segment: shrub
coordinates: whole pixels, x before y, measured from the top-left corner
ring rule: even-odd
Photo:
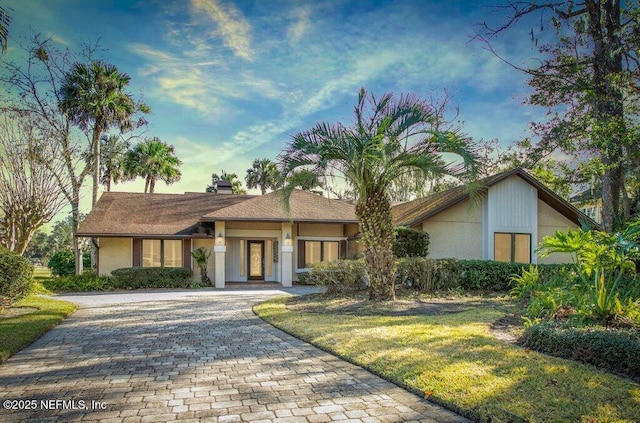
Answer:
[[[73,251],[68,249],[64,249],[56,252],[49,260],[47,266],[51,269],[51,273],[56,276],[67,276],[75,274],[75,256]]]
[[[116,289],[115,282],[112,277],[104,276],[98,276],[92,272],[86,272],[81,275],[72,275],[56,278],[51,278],[43,281],[42,283],[46,289],[56,292],[78,292],[101,291],[108,291]]]
[[[458,264],[458,260],[452,259],[437,259],[415,258],[402,258],[397,260],[396,286],[403,286],[426,292],[451,288],[455,285],[454,280],[459,279],[460,271]]]
[[[29,292],[33,274],[33,267],[29,260],[1,246],[0,247],[0,299],[5,298],[12,302],[25,296]]]
[[[574,327],[558,323],[546,322],[528,327],[520,339],[522,345],[531,349],[552,355],[584,362],[635,378],[640,377],[640,360],[638,360],[638,351],[640,351],[640,331],[632,329],[616,329],[600,327]]]
[[[399,227],[395,229],[396,235],[392,248],[394,255],[399,258],[410,257],[426,257],[428,253],[429,239],[428,233],[408,228]]]
[[[151,267],[147,268],[137,267],[131,268],[123,268],[112,271],[111,274],[114,280],[114,286],[118,288],[127,289],[154,288],[185,288],[190,286],[192,274],[191,269],[181,268],[171,268]]]
[[[365,266],[363,260],[337,260],[332,262],[323,262],[312,265],[305,275],[301,274],[303,283],[313,285],[325,286],[327,289],[327,293],[343,293],[357,291],[366,289]]]

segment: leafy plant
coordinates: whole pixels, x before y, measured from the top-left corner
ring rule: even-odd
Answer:
[[[395,229],[395,239],[393,243],[392,248],[394,255],[399,258],[406,257],[426,257],[428,253],[429,242],[429,235],[425,232],[416,230],[409,228],[399,227]]]
[[[0,299],[7,298],[8,302],[12,302],[25,296],[28,292],[31,285],[33,272],[33,267],[29,261],[21,256],[9,250],[4,247],[0,246]]]
[[[545,237],[538,248],[541,258],[553,253],[565,253],[570,254],[579,279],[589,298],[586,306],[587,310],[592,317],[606,323],[610,323],[625,310],[621,303],[621,287],[627,278],[634,278],[636,274],[636,267],[635,262],[640,256],[640,247],[637,242],[640,235],[640,220],[630,224],[621,232],[610,234],[604,232],[591,230],[569,230],[565,233],[559,231],[552,237]]]
[[[195,261],[198,266],[200,272],[201,284],[204,286],[211,285],[211,281],[207,274],[207,266],[208,260],[211,254],[211,251],[205,247],[200,247],[195,249],[191,254]]]

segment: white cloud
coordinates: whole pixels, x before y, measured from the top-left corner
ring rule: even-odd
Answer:
[[[296,7],[291,11],[292,24],[288,27],[287,32],[289,40],[294,43],[298,43],[310,30],[312,24],[310,19],[311,13],[311,8],[309,4],[304,6]]]
[[[192,0],[191,3],[196,13],[205,12],[210,19],[217,25],[219,35],[222,37],[225,44],[232,49],[235,55],[247,60],[252,60],[253,52],[251,46],[251,26],[238,9],[231,5],[222,6],[218,0]]]

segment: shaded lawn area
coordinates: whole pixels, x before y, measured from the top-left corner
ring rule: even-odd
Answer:
[[[40,297],[34,294],[31,294],[14,304],[14,311],[20,312],[19,308],[27,308],[28,312],[24,314],[0,316],[0,359],[0,363],[4,362],[13,354],[29,345],[77,309],[76,305],[72,303]]]
[[[406,387],[473,419],[495,422],[521,421],[542,422],[637,422],[640,417],[640,385],[598,370],[590,366],[529,351],[496,339],[488,331],[492,322],[504,316],[505,312],[493,306],[483,306],[457,313],[425,316],[380,316],[344,314],[334,312],[316,313],[289,310],[286,305],[289,297],[280,297],[255,306],[254,310],[260,317],[282,330],[366,368],[387,379]]]

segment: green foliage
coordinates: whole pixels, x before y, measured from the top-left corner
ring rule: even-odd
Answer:
[[[75,274],[75,256],[73,251],[69,249],[64,249],[56,252],[49,260],[47,266],[51,271],[54,276],[67,276]],[[90,252],[83,252],[83,265],[85,269],[90,267]]]
[[[47,279],[42,281],[43,286],[47,289],[56,292],[80,292],[103,291],[110,291],[116,289],[117,287],[113,278],[106,276],[98,276],[91,272],[86,272],[81,275],[72,275]]]
[[[28,292],[31,286],[33,271],[33,267],[29,261],[23,257],[9,250],[4,247],[0,246],[0,299],[6,298],[11,302],[15,301],[25,296]]]
[[[205,247],[200,247],[196,249],[191,253],[198,266],[200,272],[201,284],[205,286],[211,285],[211,281],[207,274],[207,263],[209,258],[211,254],[211,250],[209,250]]]
[[[614,372],[637,378],[640,377],[640,360],[638,360],[638,351],[640,351],[640,331],[632,329],[623,330],[600,327],[576,327],[550,322],[546,322],[527,328],[520,340],[523,345],[534,350],[557,356],[580,361],[598,366]]]
[[[247,169],[245,179],[246,184],[248,189],[260,188],[262,196],[270,189],[274,190],[278,188],[281,179],[279,170],[277,168],[276,164],[267,158],[259,159],[256,158],[253,163],[251,168]],[[233,180],[232,182],[232,188],[233,186]]]
[[[365,265],[363,260],[338,260],[331,262],[323,262],[312,265],[306,274],[300,274],[303,283],[313,285],[325,286],[327,289],[327,293],[343,293],[357,291],[366,289],[366,278]]]
[[[395,238],[392,249],[395,256],[399,258],[408,257],[426,257],[428,253],[429,242],[429,236],[426,232],[415,230],[410,228],[398,227],[395,231]]]
[[[151,267],[147,268],[137,267],[125,268],[117,269],[111,272],[112,276],[115,280],[114,283],[117,288],[126,289],[155,288],[185,288],[190,286],[192,274],[191,270],[184,268],[171,268]]]
[[[137,144],[130,150],[127,153],[124,160],[125,174],[126,178],[134,179],[139,176],[145,178],[145,192],[153,193],[155,188],[155,184],[157,180],[162,180],[165,184],[169,185],[179,181],[182,175],[180,169],[182,162],[176,155],[174,146],[170,145],[156,137],[148,138]]]
[[[233,173],[228,173],[223,169],[220,175],[214,172],[211,176],[212,180],[211,185],[207,186],[206,192],[217,192],[217,182],[221,180],[228,181],[231,185],[232,193],[237,194],[246,195],[246,191],[242,186],[242,182],[238,178],[237,174]]]
[[[538,249],[542,258],[553,253],[567,253],[571,255],[578,278],[577,282],[581,285],[580,290],[585,297],[585,303],[584,314],[605,324],[613,322],[617,316],[625,311],[621,301],[629,299],[628,295],[634,290],[636,271],[636,261],[640,256],[640,247],[637,241],[640,234],[640,221],[636,221],[620,232],[612,234],[598,231],[570,230],[565,233],[561,232],[556,232],[555,236],[544,238]],[[630,289],[624,289],[626,285]]]

